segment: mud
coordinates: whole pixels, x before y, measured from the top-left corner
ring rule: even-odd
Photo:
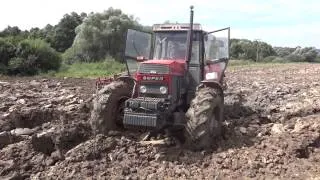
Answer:
[[[223,125],[224,137],[214,140],[218,148],[199,152],[192,152],[179,145],[144,145],[138,142],[139,133],[126,131],[122,132],[112,132],[107,135],[101,135],[93,136],[88,122],[90,106],[86,103],[95,92],[93,80],[81,79],[8,78],[0,77],[0,179],[155,179],[288,179],[320,179],[320,75],[320,65],[314,64],[291,64],[262,67],[230,67],[226,75],[228,87],[225,93],[225,121]]]

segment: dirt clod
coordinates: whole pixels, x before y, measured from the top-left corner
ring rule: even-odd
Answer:
[[[31,141],[33,149],[36,151],[42,152],[43,153],[49,155],[54,151],[54,144],[50,136],[46,135],[43,135],[39,136],[33,136]]]

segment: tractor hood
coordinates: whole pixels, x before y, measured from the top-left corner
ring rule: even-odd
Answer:
[[[179,75],[183,76],[185,72],[186,68],[186,61],[182,59],[178,59],[174,60],[170,59],[171,60],[160,59],[162,60],[151,60],[145,61],[140,64],[143,66],[150,66],[150,74],[151,73],[157,73],[155,68],[153,71],[152,67],[151,69],[152,65],[158,66],[161,65],[165,66],[169,68],[169,73],[175,75]],[[152,70],[153,72],[151,72]]]

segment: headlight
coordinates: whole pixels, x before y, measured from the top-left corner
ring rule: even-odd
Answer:
[[[146,86],[142,86],[144,85],[140,86],[140,92],[142,93],[146,93],[147,91],[147,90]]]
[[[168,88],[164,86],[161,86],[160,89],[160,93],[163,94],[167,94],[168,90]]]
[[[217,72],[210,72],[212,73],[208,73],[206,74],[206,78],[207,80],[212,79],[218,79],[218,76]]]

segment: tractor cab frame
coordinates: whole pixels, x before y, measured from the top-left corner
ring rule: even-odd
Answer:
[[[202,83],[210,84],[214,86],[223,84],[224,72],[228,64],[230,48],[230,27],[208,32],[203,31],[200,24],[193,24],[192,47],[190,48],[191,54],[190,60],[187,59],[188,49],[188,36],[189,24],[154,24],[152,33],[129,29],[126,35],[126,46],[124,55],[124,59],[128,73],[128,75],[136,79],[136,74],[141,63],[151,60],[161,60],[164,62],[168,60],[182,61],[186,62],[187,73],[185,75],[189,82],[188,85],[188,89],[190,95],[188,99],[192,99],[197,86]]]

